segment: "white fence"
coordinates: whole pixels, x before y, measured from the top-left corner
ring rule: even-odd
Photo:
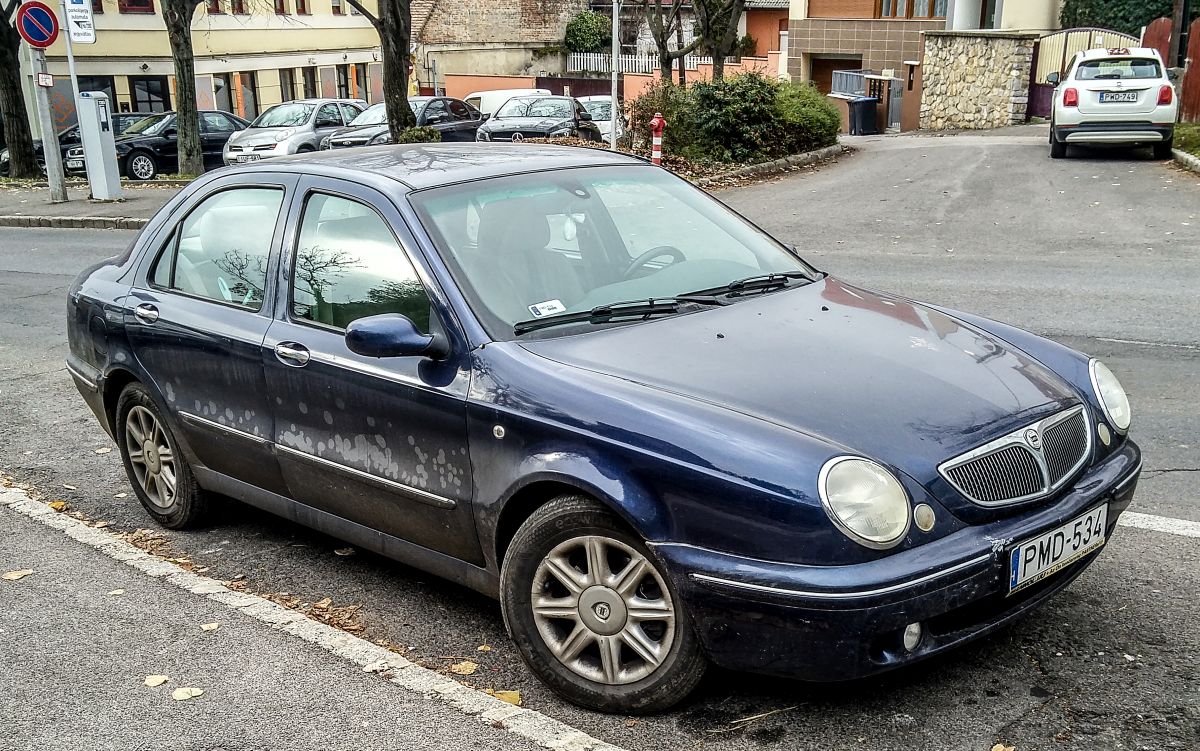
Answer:
[[[611,55],[606,53],[568,53],[566,71],[570,73],[579,72],[611,73]],[[617,73],[650,73],[659,70],[658,56],[652,55],[621,54],[617,56]],[[686,56],[684,60],[685,70],[695,70],[700,63],[711,63],[711,58],[703,58],[695,56]],[[673,66],[678,70],[678,59]]]

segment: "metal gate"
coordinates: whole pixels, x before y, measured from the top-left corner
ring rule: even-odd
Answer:
[[[1179,87],[1180,97],[1180,119],[1184,122],[1200,122],[1200,18],[1191,23],[1188,38],[1187,58],[1192,62],[1188,66]]]
[[[1136,46],[1140,43],[1137,37],[1119,32],[1100,28],[1076,28],[1056,32],[1042,37],[1034,46],[1029,87],[1029,97],[1026,116],[1048,118],[1051,114],[1054,86],[1046,80],[1051,73],[1063,75],[1076,54],[1089,49]]]

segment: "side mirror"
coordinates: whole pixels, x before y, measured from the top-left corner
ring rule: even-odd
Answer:
[[[162,133],[163,137],[169,139],[173,139],[177,137],[177,132],[174,128],[169,128]]]
[[[447,119],[447,115],[444,113],[433,113],[425,118],[425,124],[430,125],[442,123]]]
[[[1183,78],[1185,70],[1184,68],[1177,67],[1167,68],[1167,76],[1169,81],[1176,83]]]
[[[582,121],[590,121],[594,119],[591,113],[586,111],[584,111],[578,114],[578,119]]]
[[[351,351],[364,356],[380,358],[389,357],[422,356],[437,360],[444,359],[449,353],[449,345],[442,336],[421,333],[410,319],[404,315],[391,313],[366,317],[349,323],[345,335],[346,345]]]
[[[481,112],[480,117],[481,122],[489,120],[491,117],[491,113],[482,113]]]
[[[1056,86],[1060,83],[1061,79],[1059,72],[1053,72],[1047,75],[1046,79],[1049,84]]]

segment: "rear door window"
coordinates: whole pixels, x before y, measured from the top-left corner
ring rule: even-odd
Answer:
[[[1157,61],[1151,58],[1107,58],[1088,60],[1080,63],[1077,69],[1075,78],[1080,81],[1101,80],[1134,80],[1157,79],[1162,77],[1161,67]]]

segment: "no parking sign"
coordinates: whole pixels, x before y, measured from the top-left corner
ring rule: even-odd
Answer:
[[[17,12],[16,19],[16,27],[23,39],[32,47],[36,49],[44,49],[50,46],[56,41],[59,31],[58,19],[50,7],[36,0],[31,0],[21,5]]]

